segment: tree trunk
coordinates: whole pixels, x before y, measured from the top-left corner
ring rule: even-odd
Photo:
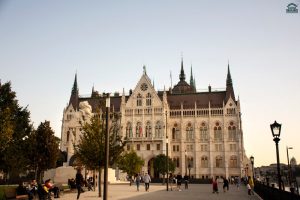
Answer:
[[[101,178],[102,170],[100,166],[99,170],[98,181],[98,194],[99,192],[98,196],[101,197],[102,197],[101,183]]]

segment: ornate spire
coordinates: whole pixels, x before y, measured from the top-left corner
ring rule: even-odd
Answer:
[[[194,82],[193,80],[194,86],[194,90],[196,93],[196,87],[195,76],[194,78]]]
[[[190,86],[194,88],[195,86],[194,85],[194,81],[192,69],[192,65],[191,64],[191,69],[190,82]]]
[[[227,102],[230,97],[235,101],[235,97],[234,92],[232,80],[230,72],[229,61],[228,64],[228,69],[226,83],[226,104]]]
[[[78,92],[77,79],[77,72],[75,75],[74,83],[72,89],[72,94],[76,94]]]
[[[77,110],[78,108],[79,100],[78,102],[79,96],[79,91],[77,81],[77,72],[76,72],[74,81],[71,94],[69,102],[69,105],[72,104],[74,109]]]
[[[180,81],[185,81],[185,75],[183,67],[183,59],[182,57],[181,64],[181,70],[179,78],[180,78]]]
[[[232,86],[232,80],[230,72],[229,62],[228,65],[228,69],[226,83],[227,88],[228,86]]]

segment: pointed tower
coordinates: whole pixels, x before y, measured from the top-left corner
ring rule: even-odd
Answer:
[[[192,65],[191,66],[191,70],[190,81],[190,85],[193,89],[194,93],[196,91],[195,86],[195,81],[194,83],[195,80],[193,76]]]
[[[70,95],[69,105],[73,104],[72,105],[75,110],[78,110],[79,100],[78,102],[79,96],[79,91],[77,81],[77,72],[75,75],[74,83],[72,88],[71,97]]]
[[[180,81],[176,84],[172,90],[172,93],[177,94],[189,93],[193,93],[194,91],[193,87],[188,84],[185,80],[185,75],[183,65],[183,58],[181,61],[181,68],[179,77]]]
[[[183,59],[182,57],[181,64],[181,69],[179,77],[180,81],[185,81],[185,75],[183,67]]]
[[[227,102],[230,97],[231,95],[231,97],[235,102],[235,97],[234,92],[232,80],[230,72],[229,62],[228,64],[228,69],[226,83],[226,100],[225,98],[226,102]]]

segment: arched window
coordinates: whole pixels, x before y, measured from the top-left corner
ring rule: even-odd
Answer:
[[[206,156],[202,156],[201,159],[201,167],[204,168],[208,168],[208,157]]]
[[[193,128],[191,124],[192,123],[188,123],[187,127],[186,128],[186,134],[187,140],[193,140],[194,137],[193,132]]]
[[[194,164],[194,160],[193,157],[188,157],[187,161],[188,159],[188,163],[186,164],[188,164],[188,168],[193,168]]]
[[[151,98],[151,94],[149,92],[146,96],[146,106],[151,106],[152,102]]]
[[[152,134],[151,123],[148,121],[146,125],[145,132],[145,137],[150,138],[152,137]]]
[[[136,126],[136,136],[137,138],[142,137],[143,133],[142,135],[142,127],[141,122],[138,122]]]
[[[202,141],[208,141],[208,130],[207,132],[208,129],[205,122],[203,122],[201,123],[200,132],[200,141],[204,142]]]
[[[67,131],[67,143],[69,140],[70,131]]]
[[[132,126],[130,122],[128,122],[126,128],[126,137],[131,138],[133,137],[132,130]]]
[[[155,129],[155,137],[157,138],[161,138],[162,136],[162,126],[160,121],[159,120],[156,124]]]
[[[137,106],[142,106],[142,98],[141,94],[138,94],[137,97]]]
[[[223,167],[223,160],[221,156],[217,156],[216,159],[216,167],[218,168]]]
[[[214,140],[217,141],[222,141],[222,130],[220,125],[219,122],[216,122],[214,129]]]
[[[175,123],[173,128],[172,129],[172,138],[173,140],[180,139],[179,136],[179,128],[177,124],[178,123]]]
[[[175,163],[175,167],[179,168],[180,166],[179,157],[174,157],[173,160],[174,165]]]
[[[234,168],[238,167],[237,158],[237,156],[232,156],[231,155],[230,160],[229,164],[230,162],[230,167]]]
[[[237,140],[237,136],[236,127],[235,127],[233,122],[230,122],[230,125],[228,127],[228,137],[229,141],[235,141]]]

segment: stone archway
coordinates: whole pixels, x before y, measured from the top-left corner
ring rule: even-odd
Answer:
[[[150,177],[155,178],[159,178],[159,173],[155,171],[154,166],[154,158],[150,158],[152,159],[149,159],[147,167],[147,171],[150,176]]]
[[[74,154],[73,157],[72,155],[69,161],[69,166],[77,166],[77,161],[76,163],[77,159]]]

